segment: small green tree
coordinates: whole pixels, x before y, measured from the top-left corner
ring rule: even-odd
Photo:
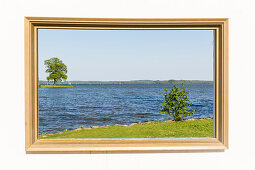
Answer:
[[[57,82],[60,82],[67,79],[67,66],[58,58],[54,57],[44,61],[44,65],[45,65],[47,69],[46,68],[46,73],[49,73],[49,76],[47,78],[48,82],[49,80],[53,80],[53,84],[56,85]]]
[[[168,93],[167,89],[164,89],[165,93],[164,92],[165,101],[160,106],[161,108],[160,113],[164,113],[168,114],[174,118],[174,121],[179,121],[183,120],[183,117],[188,116],[194,113],[194,110],[190,110],[187,106],[191,106],[192,104],[193,103],[189,102],[188,96],[189,92],[185,90],[183,83],[182,84],[181,88],[174,86]]]

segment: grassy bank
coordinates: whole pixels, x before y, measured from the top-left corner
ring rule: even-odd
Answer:
[[[160,138],[173,137],[177,138],[196,137],[213,137],[213,119],[197,119],[195,120],[187,120],[180,122],[166,121],[145,122],[147,123],[128,125],[130,126],[124,125],[120,125],[110,126],[91,128],[81,128],[71,131],[67,131],[55,134],[43,134],[38,137],[41,139],[52,139],[75,138]]]
[[[72,85],[65,86],[61,85],[54,85],[56,86],[52,85],[39,85],[39,88],[62,88],[71,87],[75,87]]]

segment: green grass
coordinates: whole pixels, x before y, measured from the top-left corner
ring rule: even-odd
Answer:
[[[123,126],[119,125],[104,127],[86,129],[88,128],[82,128],[76,131],[67,131],[55,134],[43,134],[38,137],[41,139],[52,139],[75,138],[170,138],[172,137],[176,138],[207,137],[213,137],[213,119],[199,119],[193,121],[189,120],[178,122],[167,122],[161,121],[149,122],[140,124],[136,124],[133,126]]]
[[[65,86],[61,85],[63,86],[59,85],[54,85],[56,86],[52,85],[39,85],[39,88],[62,88],[71,87],[75,87],[72,85]]]

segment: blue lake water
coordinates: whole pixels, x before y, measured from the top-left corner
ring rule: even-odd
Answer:
[[[81,126],[85,127],[96,126],[100,126],[120,124],[127,125],[136,122],[142,122],[160,120],[162,121],[172,119],[168,114],[159,113],[160,108],[157,106],[164,101],[163,92],[164,94],[163,88],[171,89],[174,85],[151,85],[153,84],[145,85],[137,84],[135,85],[78,85],[72,88],[39,88],[39,134],[46,133],[54,133],[62,131],[66,129],[70,130],[78,128]],[[187,118],[203,118],[208,117],[213,118],[214,98],[214,88],[213,84],[186,84],[185,87],[190,93],[189,98],[193,104],[191,108],[196,111],[193,115]]]

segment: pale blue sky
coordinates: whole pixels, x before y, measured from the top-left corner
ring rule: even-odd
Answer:
[[[129,80],[168,80],[172,79],[181,80],[213,80],[213,53],[214,47],[213,30],[82,30],[60,29],[38,29],[38,52],[39,80],[46,80],[47,73],[45,71],[44,60],[54,57],[60,58],[68,67],[68,80],[99,81],[109,81],[118,80],[122,81]]]

